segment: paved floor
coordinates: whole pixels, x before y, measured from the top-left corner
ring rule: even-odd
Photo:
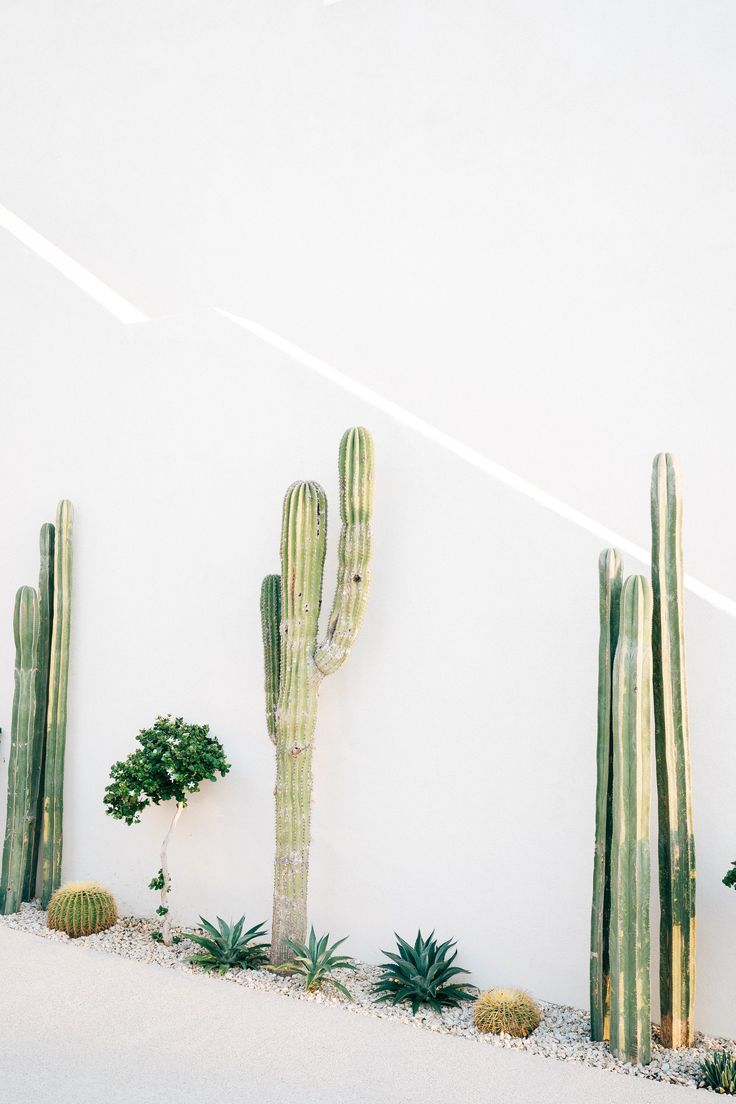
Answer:
[[[108,1104],[209,1104],[279,1104],[289,1100],[304,1104],[521,1104],[613,1104],[653,1101],[687,1104],[696,1099],[696,1091],[668,1087],[531,1056],[473,1045],[469,1042],[267,994],[104,955],[82,948],[72,948],[0,928],[0,1014],[2,1021],[0,1080],[2,1104],[29,1104],[52,1099],[55,1104],[83,1104],[102,1099]]]

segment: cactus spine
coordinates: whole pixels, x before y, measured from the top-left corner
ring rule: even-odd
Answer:
[[[323,489],[314,482],[297,482],[288,489],[283,506],[281,544],[281,576],[267,576],[261,589],[261,612],[265,660],[267,728],[276,749],[276,843],[271,958],[278,965],[291,956],[287,941],[305,942],[307,929],[307,889],[311,815],[313,736],[316,722],[318,691],[322,678],[338,669],[347,657],[362,620],[370,584],[371,526],[373,499],[373,443],[367,429],[348,429],[341,440],[339,457],[341,520],[337,587],[324,641],[317,643],[326,544],[327,502]]]
[[[46,721],[53,600],[54,539],[55,532],[53,523],[44,523],[40,532],[39,613],[39,629],[38,662],[33,762],[32,799],[35,815],[31,825],[31,853],[23,895],[24,901],[34,897],[41,831],[43,800],[43,782],[46,736]]]
[[[46,747],[41,850],[41,870],[40,893],[42,906],[46,907],[61,881],[63,809],[63,778],[66,735],[70,629],[71,625],[72,520],[73,516],[72,504],[64,499],[57,506],[54,557],[53,613],[49,668]]]
[[[612,1053],[627,1061],[645,1064],[651,1060],[649,899],[650,895],[650,817],[652,713],[652,589],[643,576],[631,576],[624,583],[621,596],[620,625],[614,666],[612,700],[614,753],[612,799],[610,962],[610,1040]]]
[[[16,594],[14,613],[14,633],[16,653],[10,753],[8,775],[8,797],[0,892],[0,912],[4,914],[17,912],[23,898],[23,890],[27,881],[32,851],[31,828],[36,809],[32,784],[37,682],[39,627],[39,604],[37,592],[32,587],[24,586]]]
[[[591,1037],[594,1041],[608,1039],[610,1027],[610,970],[609,947],[612,814],[613,754],[612,725],[612,674],[618,636],[623,565],[620,555],[615,549],[609,548],[601,553],[599,560],[599,616],[600,626],[599,649],[596,810],[593,893],[591,917],[590,995]]]
[[[691,789],[683,614],[682,497],[679,469],[671,454],[658,454],[653,463],[651,500],[652,550],[654,684],[660,909],[660,1001],[662,1042],[669,1047],[691,1046],[694,1035],[693,1011],[695,980],[695,863]]]

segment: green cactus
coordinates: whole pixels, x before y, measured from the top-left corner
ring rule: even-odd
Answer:
[[[307,931],[307,885],[310,837],[313,736],[316,722],[318,691],[323,677],[337,670],[346,659],[361,623],[369,591],[373,494],[373,442],[367,430],[356,427],[345,432],[339,451],[340,492],[342,525],[339,544],[338,582],[325,638],[320,644],[317,639],[326,546],[327,502],[323,489],[314,482],[297,482],[288,489],[283,505],[281,547],[281,576],[267,576],[261,589],[261,613],[265,659],[267,727],[276,749],[276,844],[271,958],[274,965],[286,962],[291,954],[287,941],[305,943]]]
[[[651,1050],[649,905],[650,901],[650,817],[652,713],[652,587],[643,576],[630,576],[624,583],[621,594],[619,635],[614,664],[612,697],[613,733],[610,953],[610,1042],[612,1052],[627,1062],[648,1064]]]
[[[32,787],[34,742],[40,617],[38,593],[32,588],[24,585],[16,594],[13,623],[16,653],[10,753],[8,771],[8,792],[5,835],[0,883],[0,914],[16,913],[22,901],[32,853],[31,829],[36,809]]]
[[[68,883],[54,892],[48,906],[47,923],[48,928],[61,931],[73,938],[97,933],[112,927],[117,922],[117,911],[114,899],[107,889],[94,882]]]
[[[40,615],[39,630],[38,663],[32,785],[32,802],[36,811],[31,826],[31,853],[23,895],[24,901],[34,897],[42,821],[43,799],[43,779],[45,755],[48,685],[53,602],[54,528],[53,523],[44,523],[40,533],[39,610]]]
[[[482,993],[473,1005],[473,1018],[476,1028],[480,1033],[505,1034],[519,1038],[525,1038],[537,1028],[541,1021],[540,1009],[532,997],[523,991],[516,989],[496,988]]]
[[[660,909],[660,984],[661,1040],[667,1047],[691,1046],[694,1038],[695,944],[695,861],[689,747],[688,716],[683,623],[682,497],[680,473],[671,454],[658,454],[653,463],[651,499],[652,533],[652,581],[654,597],[653,636],[656,767],[658,798],[658,838]]]
[[[618,637],[623,564],[620,554],[612,547],[602,552],[599,559],[599,615],[600,627],[599,650],[596,821],[594,861],[593,901],[591,915],[590,996],[591,1040],[603,1040],[609,1038],[610,990],[609,935],[610,917],[610,860],[612,825],[612,679],[613,665]]]
[[[54,572],[53,611],[48,688],[47,725],[41,851],[40,895],[43,907],[47,906],[53,893],[60,886],[63,842],[63,780],[67,714],[67,696],[71,618],[72,576],[72,504],[64,499],[57,506],[54,557]]]

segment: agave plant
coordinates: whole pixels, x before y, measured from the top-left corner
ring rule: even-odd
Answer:
[[[469,972],[453,965],[458,951],[448,954],[456,942],[449,939],[439,945],[434,937],[434,930],[425,940],[420,930],[413,946],[408,943],[396,934],[398,954],[382,951],[391,962],[382,965],[383,977],[373,986],[376,1002],[390,1001],[395,1005],[402,1002],[411,1003],[413,1015],[421,1005],[427,1005],[438,1013],[444,1007],[458,1007],[461,1001],[473,1000],[478,987],[465,983],[451,983],[451,979]]]
[[[708,1055],[701,1064],[700,1070],[701,1082],[705,1087],[713,1090],[716,1094],[729,1095],[736,1095],[736,1055],[726,1050],[721,1050]]]
[[[335,953],[336,949],[347,940],[347,936],[329,945],[329,932],[318,940],[312,926],[307,945],[296,941],[286,940],[294,958],[285,965],[284,969],[291,973],[304,976],[307,991],[315,991],[321,989],[324,984],[331,984],[351,1001],[352,996],[346,987],[331,975],[335,969],[357,969],[351,957]]]
[[[208,971],[217,971],[222,974],[232,967],[239,967],[245,969],[257,969],[268,963],[270,943],[254,942],[267,934],[264,924],[260,923],[243,932],[245,917],[243,916],[233,925],[229,925],[217,916],[218,928],[201,916],[200,920],[206,935],[201,935],[195,932],[187,932],[187,938],[203,948],[203,952],[188,957],[187,961]]]

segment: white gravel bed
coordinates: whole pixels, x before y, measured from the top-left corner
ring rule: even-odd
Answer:
[[[408,1005],[375,1004],[372,995],[372,986],[381,974],[379,967],[356,962],[357,971],[336,971],[336,976],[350,991],[354,999],[350,1002],[330,986],[317,993],[305,992],[303,979],[297,976],[280,976],[264,970],[231,969],[224,975],[204,971],[186,962],[186,957],[201,949],[185,939],[169,949],[153,941],[150,935],[157,925],[146,919],[124,917],[113,927],[99,934],[75,939],[46,927],[46,913],[35,903],[22,905],[20,913],[0,917],[0,925],[43,937],[191,973],[202,973],[216,981],[234,982],[246,988],[279,992],[289,998],[339,1006],[348,1012],[395,1020],[421,1029],[465,1037],[485,1045],[515,1049],[612,1071],[673,1084],[699,1087],[700,1064],[708,1052],[725,1047],[736,1051],[736,1044],[731,1040],[708,1038],[698,1033],[694,1047],[675,1051],[660,1046],[654,1027],[651,1065],[644,1067],[621,1062],[612,1055],[607,1044],[589,1041],[589,1013],[570,1007],[538,1000],[543,1019],[537,1030],[527,1039],[478,1033],[473,1024],[470,1003],[438,1013],[422,1008],[413,1016]],[[185,934],[175,928],[175,934]]]

